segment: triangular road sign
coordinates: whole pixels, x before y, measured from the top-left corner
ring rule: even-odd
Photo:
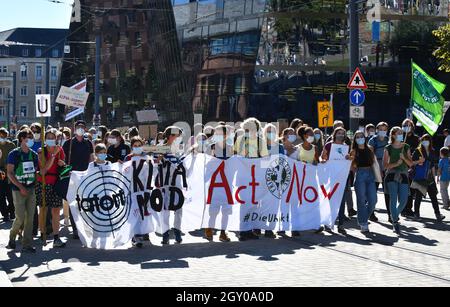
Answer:
[[[357,67],[352,76],[347,86],[347,88],[352,89],[366,89],[368,88],[364,78],[359,68]]]

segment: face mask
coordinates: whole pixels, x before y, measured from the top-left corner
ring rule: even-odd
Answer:
[[[315,134],[314,137],[316,141],[317,139],[317,141],[321,139],[321,134]]]
[[[308,136],[310,137],[307,137],[306,141],[311,144],[312,143],[313,143],[315,138],[312,136]]]
[[[233,146],[234,144],[234,138],[230,138],[232,137],[226,139],[226,144],[229,146]]]
[[[29,148],[33,147],[34,143],[34,140],[32,139],[28,139],[27,143],[26,144],[28,148]]]
[[[132,150],[133,154],[140,155],[143,153],[143,147],[133,147]]]
[[[345,139],[345,135],[336,135],[336,140],[339,141],[343,141]]]
[[[98,138],[98,134],[93,134],[92,136],[93,140],[94,140]]]
[[[290,143],[294,143],[297,139],[298,138],[294,135],[290,135],[288,136],[288,140]]]
[[[159,140],[158,143],[160,145],[162,145],[164,141],[165,140]]]
[[[387,131],[378,131],[378,136],[383,138],[386,137],[387,133]]]
[[[101,154],[97,154],[97,158],[102,161],[105,161],[107,158],[107,154],[103,153],[99,153]]]
[[[401,142],[403,142],[403,135],[401,134],[396,136],[396,141]]]
[[[34,135],[34,140],[39,141],[41,137],[41,134],[37,133],[35,134]]]
[[[224,137],[222,136],[224,135],[214,135],[213,139],[215,143],[219,143],[223,142]]]
[[[363,138],[356,138],[356,142],[358,145],[362,145],[365,144],[365,139]]]
[[[0,138],[0,143],[2,144],[6,143],[6,139],[2,138]]]
[[[369,132],[369,136],[374,136],[375,134],[375,132]]]
[[[409,133],[411,130],[412,129],[408,126],[403,126],[402,129],[405,133]]]
[[[276,139],[276,134],[271,132],[269,133],[267,133],[267,137],[269,140],[273,140]]]
[[[61,146],[65,146],[63,145],[67,142],[66,141],[64,138],[61,142]]]
[[[56,146],[56,140],[46,140],[45,143],[47,146],[52,147]]]
[[[97,134],[97,135],[100,139],[102,137],[102,133],[100,130]]]
[[[174,140],[174,144],[178,145],[181,144],[182,140],[182,137],[178,137]]]
[[[80,128],[76,130],[76,135],[79,136],[83,136],[84,134],[84,129]]]
[[[422,141],[422,145],[425,147],[428,147],[430,144],[430,142],[428,141]]]
[[[108,141],[108,143],[112,145],[116,145],[117,143],[117,139],[113,138],[109,138]]]

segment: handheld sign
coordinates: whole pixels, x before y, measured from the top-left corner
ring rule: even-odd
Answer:
[[[37,95],[35,96],[36,106],[36,117],[38,118],[47,117],[51,117],[51,96],[49,95]]]
[[[74,89],[63,86],[61,86],[61,88],[56,100],[57,103],[77,108],[84,108],[88,99],[89,95],[89,93]]]
[[[150,145],[147,145],[143,146],[143,151],[147,153],[160,154],[167,154],[171,152],[171,146],[160,146]]]

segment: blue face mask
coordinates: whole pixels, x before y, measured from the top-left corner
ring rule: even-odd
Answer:
[[[401,142],[403,142],[403,134],[398,135],[396,137],[396,141]]]
[[[314,136],[315,140],[320,140],[321,138],[321,134],[315,134]]]
[[[378,135],[379,137],[383,137],[383,138],[387,136],[387,131],[378,131]]]
[[[143,152],[143,147],[133,147],[132,150],[133,154],[137,155],[141,155]]]
[[[0,143],[5,143],[6,141],[6,139],[4,138],[0,138]]]
[[[34,140],[32,139],[28,139],[27,143],[26,143],[28,148],[32,148],[34,144]]]
[[[45,143],[47,146],[52,147],[56,146],[56,140],[46,140]]]
[[[358,145],[362,145],[365,144],[365,138],[356,138],[356,142]]]
[[[103,153],[99,153],[101,154],[97,154],[97,158],[102,161],[105,161],[107,158],[107,154]]]

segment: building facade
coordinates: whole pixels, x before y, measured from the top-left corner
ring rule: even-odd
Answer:
[[[36,121],[35,112],[35,94],[51,94],[53,102],[58,93],[60,85],[60,78],[64,53],[64,44],[67,30],[61,29],[17,28],[6,31],[0,33],[0,124],[5,127],[7,123],[26,124]]]

